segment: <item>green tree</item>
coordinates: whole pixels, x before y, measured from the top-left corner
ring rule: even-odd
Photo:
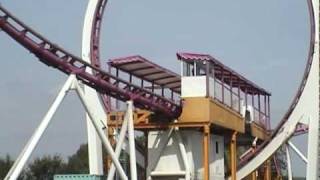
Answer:
[[[9,155],[5,155],[7,156],[4,158],[0,158],[0,179],[4,179],[4,178],[10,169],[13,164],[13,161]]]
[[[68,158],[67,171],[68,173],[73,174],[88,174],[89,172],[88,154],[88,145],[86,144],[82,144],[77,151],[77,152]]]
[[[37,158],[31,163],[29,165],[26,171],[23,175],[25,179],[30,180],[52,180],[54,175],[57,174],[64,174],[66,171],[66,164],[63,160],[59,155],[56,155],[52,156],[46,155],[41,158]]]

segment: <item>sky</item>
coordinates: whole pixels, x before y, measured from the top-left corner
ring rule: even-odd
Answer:
[[[175,56],[175,52],[185,52],[206,53],[210,54],[257,84],[272,92],[271,105],[272,121],[273,127],[279,122],[289,105],[300,83],[306,62],[309,42],[309,26],[307,5],[306,0],[270,0],[266,1],[248,0],[235,1],[231,0],[200,0],[195,1],[187,0],[163,0],[159,1],[141,0],[110,0],[105,13],[101,41],[101,50],[102,64],[105,68],[107,60],[112,58],[138,54],[176,72],[180,71],[179,64]],[[0,157],[8,153],[16,157],[47,111],[67,77],[66,75],[41,63],[31,54],[11,39],[4,33],[0,31],[1,74],[0,93]],[[30,1],[8,0],[1,0],[0,3],[27,24],[52,41],[79,56],[81,55],[81,42],[83,19],[88,0],[36,0]],[[65,157],[74,153],[80,144],[86,142],[86,132],[84,111],[76,95],[72,92],[62,104],[35,152],[33,157],[45,154],[60,154]],[[304,164],[300,161],[295,159],[295,174],[304,175]],[[300,137],[294,142],[305,151],[305,137]]]

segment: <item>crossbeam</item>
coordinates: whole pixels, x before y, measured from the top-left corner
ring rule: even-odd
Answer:
[[[38,127],[35,131],[30,139],[7,174],[4,180],[16,180],[19,176],[23,168],[38,144],[40,140],[51,121],[56,111],[68,92],[71,90],[75,90],[83,105],[90,118],[90,120],[109,155],[111,156],[112,161],[115,165],[116,169],[118,172],[122,180],[128,180],[128,179],[122,167],[121,166],[119,161],[115,154],[109,141],[104,132],[105,126],[102,122],[94,112],[94,110],[90,107],[88,103],[88,99],[85,95],[82,88],[81,88],[77,79],[75,75],[71,74],[59,93],[54,102],[45,116]]]

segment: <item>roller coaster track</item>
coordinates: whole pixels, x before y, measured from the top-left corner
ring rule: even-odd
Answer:
[[[310,29],[310,41],[309,48],[308,57],[303,77],[298,90],[288,110],[285,114],[283,118],[274,130],[269,141],[266,141],[260,145],[256,152],[247,157],[240,165],[240,167],[237,172],[237,178],[241,179],[245,177],[256,169],[271,156],[284,144],[288,141],[289,138],[293,136],[297,127],[302,119],[306,119],[311,117],[307,114],[303,114],[310,112],[310,114],[316,114],[315,117],[310,118],[318,118],[319,112],[313,112],[308,110],[308,102],[312,98],[317,100],[311,102],[316,102],[318,107],[319,93],[319,57],[317,56],[319,52],[314,52],[318,50],[316,44],[319,40],[317,34],[319,30],[316,23],[318,23],[318,14],[314,14],[318,11],[319,6],[318,1],[307,0],[309,13]],[[309,91],[317,91],[317,93],[313,93]],[[312,95],[316,95],[313,98]],[[317,149],[316,147],[313,148]]]
[[[136,107],[147,109],[156,112],[160,112],[172,118],[178,117],[181,112],[181,105],[174,102],[169,99],[134,85],[100,69],[99,42],[102,18],[105,7],[108,0],[101,0],[98,5],[95,14],[93,37],[91,44],[91,61],[92,65],[84,61],[59,47],[43,37],[24,24],[0,5],[0,28],[16,41],[27,49],[47,65],[58,69],[67,74],[75,74],[79,80],[103,94],[108,95],[120,100],[125,101],[130,99],[134,101]],[[318,8],[318,1],[314,0],[307,0],[308,4],[310,20],[310,46],[307,61],[303,77],[298,90],[288,110],[278,125],[274,130],[270,140],[265,142],[260,145],[255,153],[249,156],[241,163],[237,173],[237,178],[243,178],[256,169],[281,147],[294,133],[297,126],[303,117],[301,107],[305,105],[308,99],[306,94],[313,88],[317,87],[317,102],[319,99],[319,83],[315,76],[319,76],[319,58],[313,54],[318,54],[316,44],[319,38],[317,35],[318,31],[316,24],[318,20],[318,13],[315,17],[315,8]],[[84,71],[88,68],[92,70],[93,75]],[[104,95],[103,98],[106,106],[108,102]]]
[[[93,20],[93,25],[91,31],[92,35],[91,33],[90,52],[90,57],[91,65],[95,66],[100,68],[100,38],[102,22],[104,11],[106,7],[108,0],[99,0],[96,4]],[[109,96],[105,94],[100,94],[100,95],[104,108],[107,112],[111,111],[111,107],[110,100]]]
[[[133,100],[136,107],[150,110],[156,112],[160,112],[169,117],[174,118],[179,116],[181,112],[181,106],[167,98],[151,92],[126,81],[116,77],[109,73],[84,61],[59,47],[37,33],[20,21],[4,8],[0,5],[0,28],[15,40],[40,59],[39,60],[47,65],[58,69],[67,74],[75,74],[79,80],[103,94],[106,94],[122,101]],[[88,68],[92,69],[93,75],[85,71]],[[95,31],[99,33],[99,30]]]

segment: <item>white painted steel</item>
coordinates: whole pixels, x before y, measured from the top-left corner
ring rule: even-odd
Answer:
[[[38,144],[43,134],[47,128],[49,124],[57,109],[63,100],[73,82],[74,77],[70,75],[68,79],[65,83],[48,111],[38,127],[35,131],[31,138],[15,162],[7,175],[6,174],[5,180],[16,180],[19,176],[23,168],[30,157],[32,153]]]
[[[137,180],[137,172],[135,148],[135,141],[133,116],[133,102],[131,101],[127,101],[127,106],[128,130],[128,134],[130,154],[130,167],[131,179],[133,180]]]
[[[308,133],[308,153],[307,157],[308,161],[307,166],[307,180],[314,180],[318,179],[318,171],[319,165],[318,163],[319,159],[318,155],[319,151],[319,123],[315,122],[320,120],[318,119],[314,120],[309,120],[313,122],[309,124]]]
[[[136,151],[136,162],[140,167],[145,168],[145,158],[144,154],[140,153],[137,149]],[[128,145],[129,143],[129,141],[127,137],[126,137],[122,146],[122,149],[128,154],[130,154],[130,150]]]
[[[307,165],[308,161],[307,159],[299,149],[290,141],[289,140],[287,144],[294,150],[294,151]]]
[[[313,5],[315,24],[315,43],[312,68],[308,79],[312,79],[312,84],[306,89],[304,91],[306,98],[304,99],[303,106],[310,116],[308,129],[308,152],[307,177],[305,177],[309,180],[315,180],[319,178],[318,169],[319,171],[319,156],[318,158],[319,152],[319,119],[320,121],[319,112],[320,114],[319,107],[319,0],[313,0]]]
[[[168,130],[162,135],[160,136],[162,137],[158,139],[161,140],[159,143],[156,151],[152,153],[152,156],[149,156],[150,152],[149,150],[148,157],[148,161],[149,159],[147,170],[147,179],[150,180],[151,178],[151,172],[154,171],[155,168],[157,164],[158,163],[162,153],[167,145],[171,137],[174,130],[174,128],[172,128]],[[148,140],[148,144],[149,142],[150,144],[151,142],[149,136],[155,135],[152,133],[159,133],[157,132],[149,132]],[[156,143],[157,142],[152,142],[152,143]],[[148,149],[149,148],[149,144],[148,145]]]
[[[203,178],[203,151],[202,147],[203,133],[193,130],[175,130],[173,135],[170,138],[165,148],[160,147],[160,144],[163,139],[167,137],[167,134],[160,132],[153,132],[149,135],[148,142],[148,157],[149,162],[156,161],[156,165],[152,168],[148,167],[149,171],[151,169],[151,176],[156,177],[155,173],[160,173],[164,176],[167,176],[168,179],[175,179],[172,174],[176,174],[176,172],[186,172],[182,179],[199,179]],[[210,179],[223,180],[225,179],[224,160],[224,141],[223,137],[211,134],[210,147],[210,157],[209,161],[210,175]],[[180,138],[176,135],[180,134]]]
[[[177,141],[179,145],[179,147],[180,153],[182,157],[185,170],[185,180],[190,180],[191,178],[191,172],[189,163],[186,149],[184,144],[183,143],[179,130],[176,130],[175,132],[175,136]]]
[[[110,155],[114,164],[115,164],[116,168],[120,175],[121,179],[126,180],[128,179],[119,162],[114,153],[110,143],[104,133],[105,126],[102,120],[95,114],[96,112],[92,110],[92,108],[88,102],[88,100],[84,93],[82,88],[79,85],[75,75],[70,75],[68,79],[58,95],[56,99],[49,110],[39,126],[35,132],[31,139],[27,144],[27,145],[19,156],[18,160],[13,166],[14,169],[10,170],[5,180],[16,180],[18,177],[23,167],[27,161],[40,139],[44,132],[48,126],[56,110],[62,101],[69,89],[75,89],[86,111],[90,117],[91,122],[103,143],[107,151]]]
[[[287,166],[288,176],[288,180],[292,180],[293,175],[292,172],[291,159],[289,150],[288,145],[285,146],[286,152]]]
[[[104,132],[104,124],[102,124],[103,121],[96,114],[97,113],[93,110],[94,108],[88,103],[88,99],[87,97],[84,93],[82,89],[79,85],[77,81],[74,81],[74,87],[84,107],[90,118],[89,118],[94,127],[102,142],[102,143],[106,149],[112,160],[118,172],[120,177],[122,180],[126,180],[128,179],[123,169],[120,164],[119,160],[117,159],[110,143]]]
[[[117,159],[119,158],[122,148],[125,138],[128,126],[128,120],[127,115],[128,117],[127,112],[124,119],[124,122],[123,120],[122,125],[117,143],[115,151],[115,155]],[[112,163],[111,167],[108,173],[107,180],[113,180],[115,173],[115,167],[113,163]]]
[[[103,174],[102,147],[101,142],[89,118],[91,118],[86,113],[87,125],[88,146],[89,160],[89,168],[90,174],[101,175]],[[82,39],[82,59],[90,64],[91,51],[91,41],[92,29],[95,16],[95,12],[98,7],[99,0],[89,0],[88,3],[84,21]],[[98,93],[95,90],[88,86],[84,86],[84,92],[88,100],[89,106],[94,107],[95,114],[101,119],[106,120],[106,115],[103,106],[100,101]],[[92,74],[92,70],[90,69],[85,70]]]
[[[30,142],[33,137],[32,135],[31,138],[29,140],[26,144],[22,151],[21,151],[19,155],[12,166],[11,167],[7,174],[5,175],[7,176],[3,179],[7,180],[8,179],[7,177],[10,177],[12,175],[13,171],[15,171],[17,164],[17,162],[21,161],[22,156],[24,155],[26,151],[28,146],[29,146]]]
[[[128,147],[129,141],[126,137],[126,134],[129,127],[128,122],[130,118],[133,114],[131,113],[129,113],[129,104],[125,115],[124,121],[122,122],[122,126],[120,132],[119,137],[117,140],[117,145],[115,150],[115,154],[118,159],[121,151],[122,150],[123,150],[130,155],[130,147]],[[144,156],[138,151],[134,149],[135,150],[136,162],[138,164],[142,167],[145,167]],[[109,169],[107,180],[113,180],[115,173],[115,169],[114,164],[112,164],[110,170]]]
[[[298,122],[303,118],[301,117],[302,118],[297,118],[291,119],[285,123],[281,132],[274,138],[273,138],[267,146],[251,160],[245,165],[237,171],[237,178],[242,179],[258,168],[260,166],[273,154],[277,151],[277,149],[292,136],[295,131],[296,126]]]
[[[309,180],[314,180],[319,179],[319,119],[320,121],[319,112],[320,114],[319,105],[319,74],[320,76],[319,69],[319,0],[313,0],[313,5],[315,24],[315,43],[312,68],[308,80],[310,79],[310,85],[304,91],[305,98],[303,102],[304,109],[310,116],[308,129],[308,152],[307,174],[306,178]]]
[[[283,144],[291,137],[295,129],[295,128],[299,121],[305,124],[309,124],[308,152],[307,177],[308,180],[313,180],[318,179],[318,165],[319,143],[318,145],[319,137],[319,43],[319,0],[313,0],[313,8],[315,19],[315,43],[312,65],[306,81],[306,85],[298,102],[295,108],[288,118],[287,122],[283,125],[282,129],[268,144],[263,150],[237,172],[237,177],[241,179],[248,175],[261,165],[264,162]],[[298,119],[304,115],[310,118],[305,118],[300,120]]]
[[[151,174],[151,176],[156,177],[161,177],[176,176],[181,176],[181,177],[185,176],[186,172],[184,171],[167,172],[158,171],[153,171]]]

